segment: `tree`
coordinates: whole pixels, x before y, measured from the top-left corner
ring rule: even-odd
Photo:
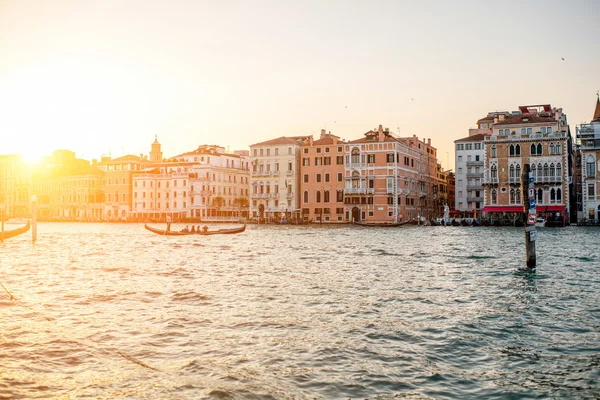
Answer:
[[[213,198],[212,205],[217,211],[217,216],[220,216],[220,211],[225,205],[225,200],[224,198],[220,196],[217,196]]]
[[[238,209],[238,213],[241,215],[247,215],[249,205],[249,201],[247,197],[239,197],[234,199],[234,204]]]

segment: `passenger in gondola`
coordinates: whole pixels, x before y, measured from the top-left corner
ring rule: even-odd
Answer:
[[[205,225],[202,229],[203,232],[207,232],[208,231],[208,227]]]
[[[191,231],[191,233],[196,233],[196,229],[195,226],[192,226]]]
[[[181,232],[186,233],[190,232],[189,231],[189,227],[187,226],[181,230]]]

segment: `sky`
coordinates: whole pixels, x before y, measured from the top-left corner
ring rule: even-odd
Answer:
[[[547,104],[564,108],[574,136],[576,124],[591,120],[600,84],[599,1],[399,1],[227,1],[136,1],[58,1],[0,0],[0,154],[20,153],[31,159],[65,148],[88,160],[106,155],[148,154],[156,134],[165,158],[190,151],[203,144],[217,144],[233,150],[248,149],[251,144],[278,137],[313,134],[317,138],[322,128],[349,141],[382,124],[398,135],[431,138],[443,167],[454,168],[454,141],[468,135],[468,130],[490,111],[518,109],[518,105]]]

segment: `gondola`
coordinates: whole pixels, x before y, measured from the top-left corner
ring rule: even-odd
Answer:
[[[244,232],[246,228],[246,223],[241,227],[229,229],[210,230],[204,231],[188,232],[174,231],[155,228],[149,226],[146,224],[143,226],[149,231],[160,235],[169,236],[178,236],[197,235],[201,235],[205,236],[209,235],[226,234],[235,234]]]
[[[27,224],[23,227],[15,229],[2,232],[0,230],[0,240],[11,238],[24,233],[28,231],[29,230],[31,225],[29,221],[27,221]]]
[[[367,222],[353,221],[354,226],[355,225],[369,227],[396,227],[404,225],[409,223],[411,221],[409,220],[407,221],[395,223],[371,223]]]

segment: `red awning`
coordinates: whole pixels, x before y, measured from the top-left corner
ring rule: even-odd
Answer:
[[[487,206],[485,207],[480,211],[485,212],[524,212],[524,208],[521,204],[521,206]]]
[[[450,210],[449,213],[452,214],[458,214],[461,212],[458,210]]]
[[[565,211],[566,207],[563,205],[556,205],[544,206],[538,205],[537,208],[538,211],[546,212],[547,211]]]

